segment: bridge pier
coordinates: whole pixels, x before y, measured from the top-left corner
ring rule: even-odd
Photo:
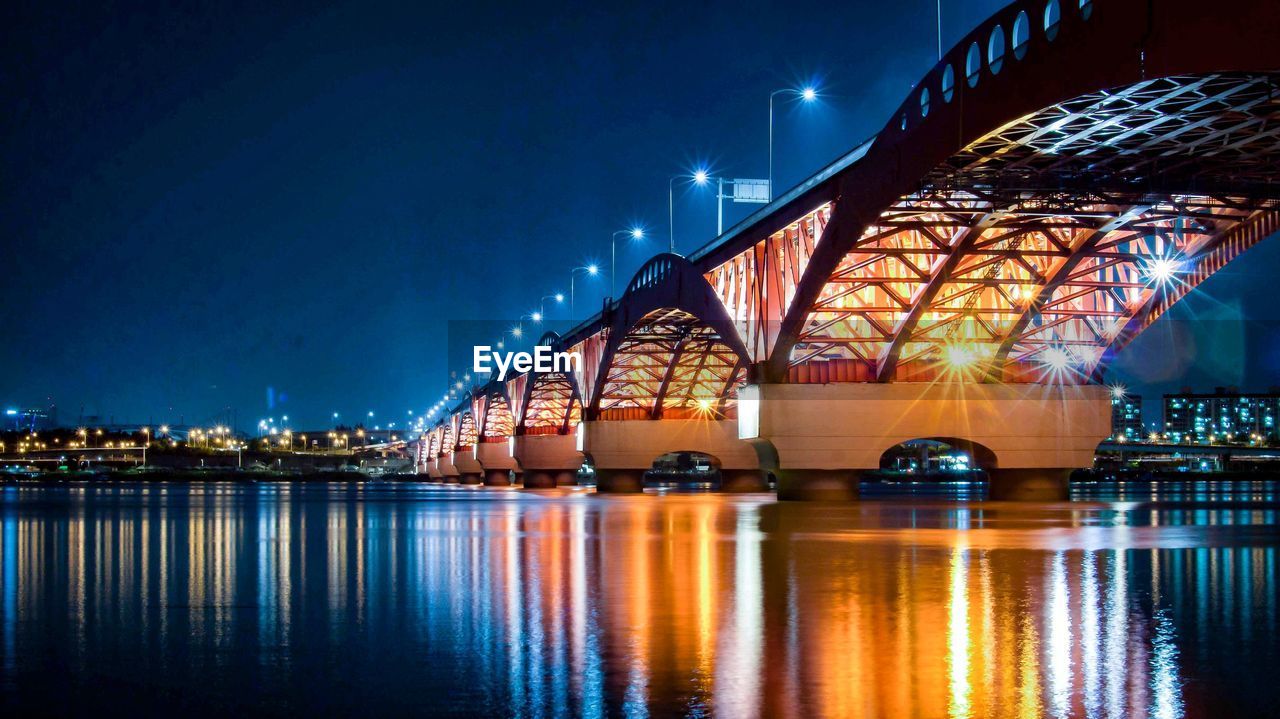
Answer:
[[[511,452],[511,443],[504,438],[499,442],[482,442],[475,447],[476,459],[483,469],[485,486],[497,486],[502,487],[511,486],[510,472],[519,468]]]
[[[759,428],[755,442],[778,454],[778,499],[856,499],[861,475],[879,468],[883,452],[913,439],[937,439],[971,446],[973,463],[991,474],[991,498],[1031,501],[1065,499],[1070,468],[1091,467],[1096,446],[1111,433],[1109,388],[1094,385],[992,384],[960,382],[904,383],[766,384],[753,388],[758,400],[739,403],[740,422]]]
[[[474,447],[460,447],[453,455],[453,463],[459,473],[459,483],[463,485],[479,485],[483,483],[484,469],[476,459]]]
[[[770,490],[764,470],[745,470],[721,469],[721,476],[720,491],[726,493],[745,493],[766,492]]]
[[[582,465],[583,455],[577,448],[577,437],[572,434],[550,434],[546,435],[519,435],[514,438],[512,450],[513,458],[523,470],[523,486],[527,489],[545,489],[577,484],[577,470]]]
[[[443,482],[444,477],[438,466],[438,459],[433,458],[427,462],[427,481],[433,483],[438,483]]]
[[[1074,468],[988,469],[989,481],[989,498],[993,500],[1008,501],[1066,501],[1069,497],[1069,478]]]
[[[658,456],[673,452],[701,452],[719,459],[722,477],[722,487],[729,491],[762,491],[767,488],[755,449],[748,443],[737,438],[737,421],[706,419],[681,419],[677,420],[602,420],[583,423],[585,451],[592,457],[597,477],[597,491],[603,493],[641,492],[644,487],[644,475]]]
[[[859,499],[859,486],[866,471],[858,470],[784,469],[779,469],[777,473],[777,496],[780,501],[849,501]]]
[[[642,492],[644,488],[644,474],[648,469],[628,469],[610,468],[606,469],[596,468],[595,472],[596,480],[596,492],[604,494],[615,494],[638,493]]]
[[[453,461],[454,453],[451,452],[438,458],[438,468],[441,473],[443,483],[448,484],[458,484],[460,481],[460,473]]]
[[[505,469],[484,469],[483,484],[488,487],[508,487],[512,485],[510,475],[510,471]]]

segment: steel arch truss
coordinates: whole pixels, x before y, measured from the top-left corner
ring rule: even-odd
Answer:
[[[515,432],[515,420],[508,401],[504,393],[497,389],[493,389],[485,395],[483,403],[484,420],[482,426],[481,441],[492,441],[513,436]]]
[[[1241,194],[1252,197],[1274,197],[1280,148],[1280,75],[1269,73],[1220,73],[1195,76],[1163,77],[1112,90],[1087,94],[1028,115],[987,134],[939,166],[927,179],[929,186],[986,193],[1034,188],[1133,191],[1161,194]]]
[[[587,419],[719,418],[733,412],[735,403],[730,399],[734,387],[745,379],[748,355],[741,333],[728,316],[724,304],[704,275],[686,258],[672,254],[657,255],[638,270],[620,301],[611,309],[595,376],[594,388],[587,402]]]
[[[563,433],[581,421],[581,402],[574,379],[568,373],[547,373],[535,376],[530,381],[528,397],[522,419],[523,434],[533,435]]]
[[[467,409],[458,416],[457,448],[461,449],[473,447],[479,442],[479,429],[474,416],[471,410]]]
[[[1026,116],[977,140],[930,175],[923,189],[901,198],[867,226],[831,272],[800,325],[788,362],[793,368],[832,359],[860,364],[863,376],[883,381],[933,378],[949,372],[1006,381],[1085,380],[1095,375],[1113,343],[1131,335],[1169,302],[1209,275],[1202,268],[1226,260],[1221,248],[1249,246],[1258,226],[1271,226],[1280,162],[1280,104],[1271,75],[1230,75],[1164,78],[1087,96]],[[833,223],[840,222],[841,200],[837,200]]]
[[[683,309],[665,308],[649,312],[621,339],[611,357],[598,393],[598,414],[601,419],[645,419],[725,416],[732,408],[731,391],[744,380],[745,364],[738,352],[725,341],[715,329]]]

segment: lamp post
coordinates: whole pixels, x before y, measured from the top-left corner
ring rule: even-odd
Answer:
[[[574,313],[575,283],[576,276],[580,271],[590,276],[596,276],[600,270],[596,264],[590,264],[585,266],[572,268],[570,276],[570,311],[571,317]]]
[[[708,174],[705,170],[699,169],[691,175],[682,175],[669,178],[669,252],[675,254],[674,229],[674,182],[677,180],[691,180],[698,185],[705,185],[709,180]]]
[[[769,99],[769,147],[768,151],[769,173],[768,197],[770,202],[774,199],[773,170],[774,107],[774,100],[776,96],[785,94],[800,98],[805,102],[811,102],[816,99],[817,95],[816,89],[811,86],[798,90],[791,88],[776,90],[771,93]]]
[[[616,241],[619,236],[624,235],[628,235],[633,239],[642,239],[644,236],[644,230],[640,227],[634,227],[628,230],[617,231],[613,233],[611,240],[611,264],[610,287],[610,295],[616,298]]]
[[[563,304],[565,298],[563,293],[557,292],[551,295],[541,296],[539,303],[539,313],[540,317],[534,321],[541,321],[542,318],[546,316],[545,309],[545,301],[548,299],[552,299],[559,304]]]

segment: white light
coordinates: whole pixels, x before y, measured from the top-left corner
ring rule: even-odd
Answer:
[[[1148,277],[1156,282],[1161,284],[1169,282],[1178,271],[1178,265],[1177,261],[1167,258],[1159,258],[1149,262],[1146,268],[1146,273]]]
[[[522,336],[522,327],[517,326],[511,330],[512,337],[519,338]]]
[[[801,98],[807,102],[812,101],[816,98],[816,89],[812,87],[807,87],[802,90],[801,94]]]
[[[1057,347],[1051,347],[1044,352],[1042,358],[1043,363],[1052,370],[1059,371],[1067,369],[1071,363],[1071,357],[1064,349]]]
[[[708,173],[704,170],[698,170],[693,174],[693,179],[697,184],[702,185],[706,184],[709,180]]]
[[[590,264],[586,269],[588,274],[593,276],[598,274],[599,270],[598,266],[594,264]]]
[[[542,321],[542,314],[539,312],[535,312],[530,316],[533,322],[537,323]]]
[[[558,303],[562,303],[564,300],[564,295],[561,293],[556,293],[554,297],[555,301]]]
[[[1122,385],[1117,385],[1112,387],[1111,392],[1113,398],[1118,400],[1124,398],[1126,391],[1125,387]]]
[[[634,239],[642,239],[644,236],[644,230],[638,227],[631,230],[631,237]]]

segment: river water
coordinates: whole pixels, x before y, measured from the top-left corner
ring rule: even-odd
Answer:
[[[854,505],[778,504],[771,497],[686,494],[598,497],[577,488],[535,492],[403,484],[186,484],[14,485],[0,486],[0,706],[7,716],[76,714],[289,715],[940,717],[1220,717],[1280,715],[1280,577],[1280,483],[1237,483],[1093,485],[1062,504],[993,504],[965,497],[873,492]]]

